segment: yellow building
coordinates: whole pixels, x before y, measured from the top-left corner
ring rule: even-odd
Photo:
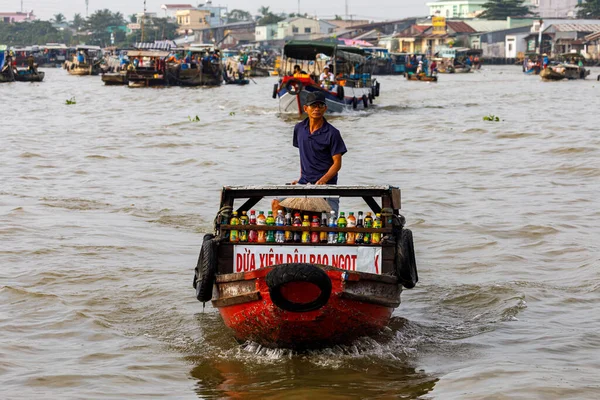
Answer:
[[[197,30],[205,29],[210,27],[208,22],[210,18],[210,10],[187,9],[185,10],[177,10],[175,14],[176,20],[179,27],[178,33],[183,34],[189,34]]]

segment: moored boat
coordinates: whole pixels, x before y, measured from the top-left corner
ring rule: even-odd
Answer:
[[[590,71],[581,66],[573,64],[559,64],[555,65],[550,65],[540,71],[540,76],[542,80],[561,80],[566,79],[570,80],[581,79],[585,79],[590,73]]]
[[[218,49],[211,44],[196,44],[185,50],[171,50],[178,54],[178,59],[173,61],[168,61],[166,67],[166,77],[168,85],[179,86],[218,86],[222,84],[223,78],[223,74],[221,60]]]
[[[325,95],[328,112],[340,112],[360,107],[366,109],[379,94],[380,84],[368,73],[361,73],[362,68],[365,67],[366,61],[363,50],[359,48],[339,45],[334,43],[307,41],[291,41],[285,45],[284,50],[285,59],[282,71],[284,75],[278,84],[273,87],[273,98],[279,98],[279,110],[283,113],[303,113],[303,106],[309,93],[314,92],[321,92]],[[330,63],[335,80],[326,84],[320,83],[318,79],[323,69]],[[291,71],[294,65],[306,66],[308,73],[304,72],[292,75]]]
[[[106,86],[128,85],[128,75],[127,71],[120,71],[118,72],[113,72],[105,73],[101,75],[101,79]]]
[[[76,47],[75,54],[72,55],[72,60],[68,60],[63,64],[63,68],[66,69],[69,74],[78,76],[93,75],[98,75],[101,71],[102,52],[99,46],[80,45]]]
[[[134,88],[143,87],[166,86],[168,82],[165,75],[166,71],[166,63],[165,59],[169,54],[168,52],[156,50],[134,50],[127,53],[130,63],[128,67],[126,76],[127,78],[128,86]]]
[[[205,235],[194,277],[197,300],[204,302],[211,300],[238,341],[254,341],[264,346],[304,349],[350,343],[359,337],[377,334],[387,325],[394,309],[399,306],[402,287],[413,288],[418,279],[411,231],[404,228],[404,218],[399,214],[400,202],[400,189],[389,186],[286,186],[224,187],[222,193],[220,211],[216,218],[215,235]],[[265,197],[334,196],[363,198],[372,211],[383,215],[382,228],[313,227],[246,225],[247,230],[260,228],[266,231],[303,231],[308,235],[327,232],[343,237],[360,232],[366,235],[373,235],[382,239],[368,244],[328,243],[283,243],[231,242],[242,225],[228,225],[235,201],[244,201],[236,210],[241,215]]]

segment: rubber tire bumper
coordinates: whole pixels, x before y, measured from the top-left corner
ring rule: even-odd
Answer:
[[[344,98],[344,90],[343,86],[342,86],[338,84],[337,93],[337,97],[339,100],[343,100]]]
[[[293,79],[289,81],[288,81],[286,85],[286,89],[290,95],[297,95],[302,91],[303,87],[302,83],[298,80]],[[296,88],[293,87],[296,86]]]
[[[329,300],[332,289],[332,284],[330,278],[322,269],[310,264],[300,263],[279,264],[269,272],[266,277],[266,281],[272,302],[278,307],[284,310],[292,312],[305,312],[317,310],[324,306]],[[307,282],[316,285],[321,291],[320,295],[313,301],[306,303],[294,303],[285,298],[281,293],[282,286],[292,282]]]
[[[203,237],[203,242],[196,268],[195,267],[194,283],[194,287],[196,290],[196,297],[199,301],[204,302],[210,301],[212,297],[213,286],[215,281],[217,268],[217,242],[213,234],[208,234]]]
[[[363,106],[365,109],[368,108],[369,102],[368,104],[368,99],[367,95],[363,95],[362,98]]]
[[[397,242],[396,246],[395,261],[394,260],[397,278],[404,288],[413,289],[418,281],[418,275],[414,250],[414,246],[412,232],[408,229],[403,229],[401,232],[400,238]]]
[[[273,99],[276,99],[277,98],[278,88],[279,85],[278,84],[274,84],[273,94],[272,95]]]

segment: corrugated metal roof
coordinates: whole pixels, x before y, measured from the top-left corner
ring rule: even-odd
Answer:
[[[600,31],[600,24],[572,24],[554,24],[548,27],[549,30],[552,26],[556,31],[563,32],[596,32]]]
[[[600,39],[600,32],[596,32],[588,35],[584,38],[586,42],[591,41],[597,40]]]
[[[474,29],[466,23],[464,22],[449,21],[448,23],[447,21],[447,27],[453,30],[454,32],[459,33],[473,33],[477,31]]]

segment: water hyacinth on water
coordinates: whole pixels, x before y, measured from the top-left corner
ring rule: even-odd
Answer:
[[[483,120],[486,121],[491,121],[496,122],[500,121],[499,117],[492,114],[490,114],[488,115],[483,117]]]

